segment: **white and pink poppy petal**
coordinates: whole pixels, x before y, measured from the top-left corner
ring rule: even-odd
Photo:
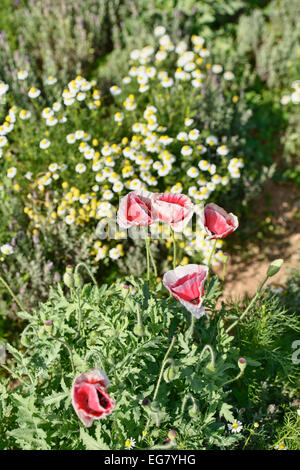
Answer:
[[[214,203],[210,203],[204,207],[203,217],[202,222],[206,231],[208,235],[208,239],[215,239],[224,238],[233,232],[238,228],[239,224],[238,219],[235,215],[231,213],[227,213],[224,209]]]
[[[129,193],[121,199],[118,211],[117,218],[118,225],[122,228],[128,228],[132,226],[143,226],[151,224],[157,220],[157,216],[153,208],[152,198],[153,194],[147,191],[140,190],[138,191],[133,191]]]
[[[202,305],[204,285],[208,273],[208,269],[206,266],[193,264],[183,266],[179,266],[165,274],[163,278],[163,284],[175,298],[181,302],[184,307],[188,310],[197,318],[199,318],[205,314],[205,310]]]
[[[182,231],[192,217],[194,212],[194,208],[193,204],[188,196],[181,194],[165,193],[154,195],[153,202],[154,207],[159,219],[164,222],[170,223],[174,231]]]
[[[92,426],[94,419],[100,419],[105,417],[111,413],[115,406],[115,402],[110,397],[107,392],[106,388],[109,384],[109,381],[105,373],[99,369],[92,369],[77,376],[74,381],[72,386],[71,393],[72,405],[78,417],[85,426],[88,427]]]

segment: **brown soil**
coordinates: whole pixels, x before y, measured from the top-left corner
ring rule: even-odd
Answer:
[[[263,239],[263,242],[256,240],[251,241],[247,247],[247,255],[234,254],[229,258],[227,266],[226,281],[224,289],[224,298],[229,298],[238,299],[246,295],[252,296],[264,278],[270,261],[279,258],[284,259],[284,264],[279,273],[268,281],[267,285],[271,284],[275,286],[284,285],[292,268],[300,267],[300,191],[293,184],[278,184],[271,180],[266,183],[262,194],[254,203],[252,209],[255,211],[257,219],[266,220],[266,214],[269,218],[268,223],[274,227],[271,235]],[[219,266],[215,271],[220,277],[222,274],[222,266]]]

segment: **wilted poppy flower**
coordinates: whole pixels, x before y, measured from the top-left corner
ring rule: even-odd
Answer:
[[[204,207],[203,225],[205,229],[208,234],[208,239],[217,239],[224,238],[237,229],[239,224],[238,219],[235,215],[231,213],[227,213],[224,209],[213,203],[210,203]]]
[[[109,381],[105,373],[99,369],[93,369],[81,374],[75,378],[72,386],[71,393],[72,403],[75,411],[78,417],[85,426],[88,427],[92,426],[94,419],[104,418],[111,413],[115,405],[115,403],[109,396],[106,389],[109,385]]]
[[[152,199],[153,193],[143,190],[138,191],[132,191],[122,198],[119,207],[117,217],[117,221],[120,227],[124,228],[128,228],[132,226],[143,226],[151,224],[157,220],[157,216],[153,208]]]
[[[184,266],[179,266],[163,275],[163,283],[175,299],[179,300],[182,304],[188,310],[197,318],[199,318],[205,314],[205,310],[202,304],[203,298],[204,284],[208,273],[208,269],[206,266],[193,264],[189,264]]]
[[[153,205],[156,212],[158,216],[159,220],[170,223],[173,230],[178,232],[184,230],[182,229],[186,226],[193,215],[194,211],[194,207],[193,204],[188,196],[181,194],[165,193],[161,193],[163,194],[154,195],[153,200]]]

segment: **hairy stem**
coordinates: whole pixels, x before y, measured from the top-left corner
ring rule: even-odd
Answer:
[[[6,288],[19,307],[20,307],[21,311],[26,311],[26,309],[18,299],[15,295],[6,281],[0,275],[0,280]]]

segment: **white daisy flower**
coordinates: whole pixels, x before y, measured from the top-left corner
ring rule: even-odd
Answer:
[[[287,448],[282,441],[281,443],[280,443],[276,445],[275,445],[274,449],[279,450],[287,450]]]
[[[5,146],[7,143],[8,142],[6,137],[4,136],[0,136],[0,148]]]
[[[115,86],[110,87],[110,93],[114,96],[116,96],[120,94],[122,90],[118,86],[114,85]]]
[[[9,85],[2,82],[0,82],[0,96],[6,95],[5,94],[8,90],[9,89]]]
[[[129,76],[125,76],[122,80],[123,83],[125,84],[129,84],[131,82],[131,78]]]
[[[28,96],[33,99],[38,97],[40,95],[41,91],[38,89],[34,87],[32,87],[29,89]]]
[[[229,430],[233,433],[238,433],[242,431],[243,426],[241,422],[237,420],[236,420],[232,423],[227,424]]]
[[[71,144],[75,143],[76,139],[76,138],[75,134],[68,134],[66,137],[66,139],[67,143]]]
[[[208,171],[210,167],[210,165],[208,161],[206,160],[200,160],[200,162],[198,164],[199,168],[203,171]]]
[[[117,122],[122,122],[124,118],[124,114],[121,112],[117,112],[116,114],[115,112],[114,119]]]
[[[28,72],[25,70],[20,70],[19,72],[18,70],[17,77],[20,80],[25,80],[28,76]]]
[[[15,174],[16,176],[17,171],[16,167],[12,167],[8,169],[7,172],[7,177],[11,179],[14,178]]]
[[[53,85],[57,82],[57,78],[53,77],[54,76],[50,76],[46,78],[45,83],[48,85]]]
[[[189,139],[189,140],[194,141],[198,139],[200,134],[199,130],[198,129],[194,129],[190,131],[188,135]]]
[[[80,92],[79,92],[76,97],[77,100],[80,101],[84,101],[86,97],[86,93]]]
[[[163,36],[165,34],[166,30],[164,26],[156,26],[154,29],[154,35],[157,37]]]
[[[9,244],[5,244],[3,245],[2,245],[0,249],[1,249],[2,254],[9,255],[13,253],[14,253],[14,251],[13,247]]]
[[[56,163],[51,163],[48,167],[49,171],[53,173],[55,173],[56,172],[58,168],[58,164]]]
[[[226,71],[223,75],[223,76],[225,80],[230,81],[234,79],[234,75],[233,72],[229,71]]]
[[[291,97],[291,101],[295,104],[299,104],[300,102],[300,89],[298,89],[292,93]]]
[[[199,176],[199,170],[195,167],[190,167],[187,172],[187,175],[192,178],[195,178]]]
[[[112,191],[108,190],[107,190],[103,192],[103,199],[107,200],[111,200],[113,197],[114,196]]]
[[[47,149],[51,144],[51,142],[50,141],[46,139],[42,139],[39,144],[39,147],[42,149]]]
[[[166,77],[162,79],[161,84],[164,88],[169,88],[173,86],[174,82],[174,80],[173,79],[169,77]]]
[[[218,74],[222,72],[223,71],[223,67],[219,64],[214,64],[211,69],[213,73]]]
[[[135,448],[136,442],[133,438],[129,438],[131,439],[127,439],[125,442],[125,449],[128,449],[129,450],[133,448],[134,446]]]
[[[67,215],[69,216],[66,216],[65,220],[66,224],[70,225],[73,224],[75,219],[74,218],[72,215]]]
[[[80,174],[85,172],[86,170],[86,165],[82,163],[78,163],[75,168],[75,171]]]
[[[280,101],[280,102],[282,105],[286,105],[290,102],[291,98],[290,95],[283,95]]]
[[[186,145],[181,148],[181,154],[184,156],[188,156],[192,155],[193,151],[193,148],[187,145]]]
[[[198,145],[197,146],[197,151],[198,151],[200,155],[205,153],[207,152],[207,148],[204,145],[200,144]]]
[[[185,126],[189,127],[193,124],[194,120],[191,118],[185,118],[184,125],[185,123]]]
[[[211,146],[216,145],[218,144],[218,140],[217,137],[213,136],[208,136],[205,141],[206,143],[207,144]]]
[[[196,88],[201,88],[203,86],[202,79],[198,78],[196,78],[191,81],[193,87]]]
[[[57,124],[58,120],[53,116],[52,116],[47,119],[46,120],[46,125],[49,126],[55,126]]]
[[[224,145],[217,147],[217,150],[216,150],[219,155],[226,156],[229,152],[229,150],[227,146],[225,145]]]
[[[52,109],[56,112],[60,110],[61,108],[61,103],[57,102],[53,103]]]
[[[44,108],[42,112],[42,117],[45,119],[47,119],[53,116],[54,115],[54,111],[51,108],[47,107],[48,108]]]

